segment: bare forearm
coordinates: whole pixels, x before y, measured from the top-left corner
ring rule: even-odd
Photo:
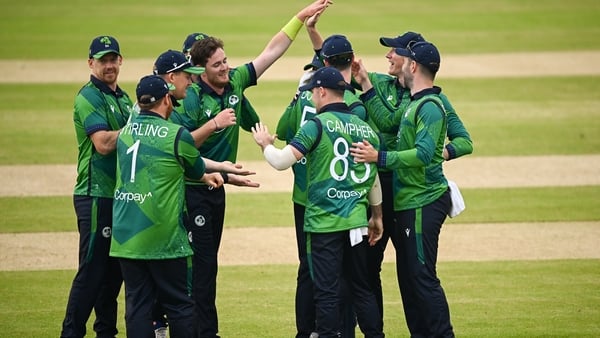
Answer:
[[[97,152],[103,155],[107,155],[113,152],[116,148],[117,139],[120,131],[119,130],[115,131],[100,131],[93,133],[95,134],[90,135],[90,139],[91,139]]]

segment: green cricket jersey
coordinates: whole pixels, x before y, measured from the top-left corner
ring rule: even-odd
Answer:
[[[355,163],[348,152],[352,143],[366,139],[378,149],[379,139],[376,133],[368,124],[352,113],[347,105],[343,103],[336,103],[325,106],[317,116],[303,125],[289,144],[298,150],[306,157],[307,199],[306,203],[304,232],[324,233],[342,231],[367,226],[368,191],[372,188],[377,172],[375,164]]]
[[[312,100],[312,91],[304,91],[299,93],[288,106],[280,118],[276,131],[278,138],[289,143],[304,124],[316,116],[316,109]],[[292,200],[301,205],[306,205],[307,196],[306,183],[306,160],[304,157],[291,166],[294,173],[294,183],[292,195]],[[361,101],[354,91],[347,90],[344,94],[344,100],[354,114],[363,120],[367,120],[367,113],[365,108]]]
[[[443,93],[440,93],[440,98],[446,111],[447,129],[447,137],[450,142],[446,144],[446,148],[449,154],[449,160],[473,153],[473,145],[471,137],[460,118],[447,98]]]
[[[379,132],[383,141],[382,149],[387,150],[393,150],[396,146],[396,139],[400,118],[410,101],[410,92],[401,86],[399,84],[395,77],[384,74],[369,72],[368,76],[374,88],[363,93],[360,97],[369,113],[369,123],[376,128]]]
[[[410,91],[401,86],[398,82],[396,78],[386,74],[376,73],[368,73],[369,79],[374,87],[362,94],[361,97],[369,113],[370,123],[376,126],[380,131],[385,144],[385,149],[395,149],[396,136],[401,117],[410,102]],[[441,92],[439,96],[442,101],[446,112],[446,117],[448,126],[447,135],[449,142],[446,146],[451,159],[472,153],[473,149],[471,138],[458,115],[446,96]]]
[[[110,252],[111,256],[135,259],[165,259],[189,256],[193,254],[183,221],[185,206],[185,186],[184,177],[199,180],[205,174],[205,164],[195,146],[192,136],[185,128],[164,119],[159,115],[148,111],[143,111],[123,128],[117,141],[117,184],[114,192],[113,213],[113,232]]]
[[[245,89],[256,84],[256,76],[253,65],[250,63],[230,70],[230,80],[223,95],[219,95],[201,80],[187,88],[186,98],[181,101],[181,107],[176,107],[171,117],[172,121],[183,126],[192,131],[207,123],[222,110],[228,108],[234,108],[238,125],[232,126],[218,130],[208,137],[199,149],[204,157],[217,161],[226,161],[236,162],[239,137],[239,127],[249,130],[258,120],[258,116],[247,114],[248,110],[244,109],[243,94]]]
[[[447,181],[443,173],[442,165],[444,160],[442,154],[445,141],[447,127],[443,103],[439,96],[440,88],[431,88],[420,92],[415,95],[401,118],[396,151],[384,151],[379,153],[378,165],[394,170],[394,209],[397,211],[418,208],[433,202],[447,190]]]
[[[89,136],[98,131],[112,131],[121,129],[127,122],[132,111],[133,104],[127,93],[117,86],[116,91],[112,91],[107,85],[91,75],[89,82],[82,87],[75,98],[73,119],[78,146],[78,159],[76,184],[74,188],[74,195],[102,197],[112,197],[115,185],[116,159],[116,152],[107,155],[103,155],[97,152]]]

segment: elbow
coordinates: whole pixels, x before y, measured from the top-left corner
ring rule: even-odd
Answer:
[[[275,169],[279,171],[281,171],[285,170],[289,168],[290,167],[281,163],[273,163],[269,162],[270,165]]]
[[[466,150],[466,154],[468,155],[473,153],[473,143],[471,142],[469,142]]]

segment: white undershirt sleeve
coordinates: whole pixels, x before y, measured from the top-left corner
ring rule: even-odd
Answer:
[[[268,163],[274,168],[278,170],[284,170],[292,166],[297,160],[291,148],[291,146],[287,145],[281,149],[277,149],[274,145],[269,145],[264,149],[263,154]]]
[[[370,205],[374,206],[378,205],[382,203],[382,195],[380,181],[378,175],[376,175],[375,181],[368,195],[368,200]]]

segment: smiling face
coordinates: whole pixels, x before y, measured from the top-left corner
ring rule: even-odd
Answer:
[[[389,63],[388,74],[389,74],[393,76],[399,77],[402,72],[402,68],[404,61],[404,57],[403,57],[399,55],[395,52],[395,48],[391,48],[386,55],[386,59],[387,58]]]
[[[167,82],[171,83],[175,88],[171,90],[171,93],[177,100],[184,99],[186,96],[187,87],[192,84],[191,78],[191,74],[183,71],[176,72],[170,73],[169,72]]]
[[[205,67],[205,72],[201,75],[203,80],[210,85],[214,89],[222,89],[228,84],[229,80],[229,66],[227,62],[227,56],[222,48],[218,48],[207,60]]]
[[[92,58],[88,59],[88,64],[91,71],[94,76],[106,84],[114,90],[116,86],[117,80],[122,62],[122,57],[115,53],[109,53],[98,59]]]

